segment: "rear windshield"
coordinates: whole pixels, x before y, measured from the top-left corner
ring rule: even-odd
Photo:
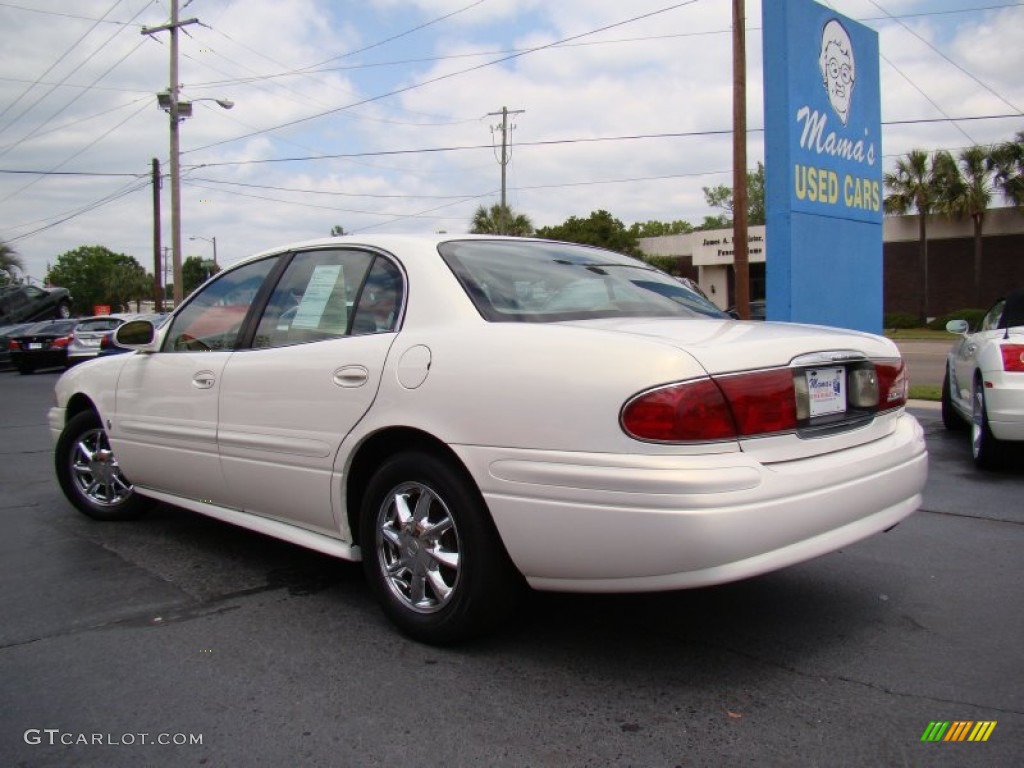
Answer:
[[[124,321],[118,318],[109,317],[107,318],[94,319],[81,321],[76,327],[76,331],[83,332],[98,332],[115,330]]]
[[[483,317],[491,322],[550,322],[617,317],[707,316],[719,318],[727,316],[706,299],[679,281],[639,260],[597,248],[538,240],[509,241],[469,240],[445,242],[439,246],[439,251]]]
[[[62,320],[60,321],[43,321],[27,327],[18,333],[26,335],[35,335],[52,334],[59,335],[69,333],[76,327],[77,320]]]

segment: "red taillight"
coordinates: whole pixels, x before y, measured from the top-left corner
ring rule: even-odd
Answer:
[[[796,429],[797,423],[796,400],[793,381],[793,372],[789,369],[775,370],[724,377],[716,379],[730,405],[740,436],[750,436]]]
[[[1001,350],[1003,365],[1003,369],[1008,372],[1024,372],[1024,345],[1016,344],[1006,344],[1001,346]]]
[[[885,361],[875,361],[875,367],[878,379],[879,389],[879,397],[878,410],[883,411],[903,406],[907,403],[909,385],[904,365],[902,360],[887,360]]]
[[[637,396],[625,406],[622,416],[622,425],[628,435],[640,439],[673,442],[727,440],[795,429],[797,424],[792,372],[787,368],[773,371],[741,374],[713,379],[701,379],[663,387]]]
[[[55,339],[51,344],[51,348],[59,349],[67,347],[73,337],[69,335]]]
[[[100,349],[109,349],[113,347],[113,333],[107,333],[102,337],[99,345]]]
[[[18,342],[12,339],[8,343],[8,349],[12,351],[16,351],[20,348]]]
[[[629,436],[644,440],[671,441],[697,441],[735,439],[737,434],[731,413],[719,387],[711,379],[699,379],[656,389],[639,395],[626,404],[622,414],[622,426]]]

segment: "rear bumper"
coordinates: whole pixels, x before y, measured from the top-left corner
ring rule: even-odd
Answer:
[[[985,372],[985,402],[990,427],[994,436],[1001,440],[1024,441],[1024,373]]]
[[[927,456],[923,432],[914,418],[904,413],[891,434],[870,443],[807,459],[762,465],[746,453],[688,456],[574,454],[473,447],[456,448],[477,480],[511,558],[533,587],[561,591],[604,592],[653,591],[703,586],[742,579],[798,563],[835,550],[893,526],[917,509],[927,475]]]

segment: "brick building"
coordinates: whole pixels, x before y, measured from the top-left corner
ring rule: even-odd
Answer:
[[[1024,208],[995,208],[988,211],[983,228],[983,273],[981,306],[973,299],[973,229],[970,219],[950,220],[937,214],[927,218],[928,253],[928,317],[936,317],[958,309],[987,307],[1014,287],[1024,288]],[[717,246],[709,250],[707,243],[731,238],[731,229],[640,239],[640,246],[644,253],[654,256],[675,256],[679,263],[679,274],[695,279],[718,306],[724,309],[734,303],[734,275],[728,249]],[[883,225],[883,250],[884,312],[918,314],[924,301],[924,279],[919,257],[919,216],[886,216]],[[765,297],[764,259],[769,258],[770,245],[763,237],[764,227],[750,227],[753,241],[750,245],[751,299],[760,299]]]

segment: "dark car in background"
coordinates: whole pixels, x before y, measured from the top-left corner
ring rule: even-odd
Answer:
[[[11,367],[11,357],[8,347],[9,339],[13,336],[17,335],[35,323],[20,323],[0,326],[0,369],[6,369]]]
[[[17,334],[9,337],[8,346],[11,362],[21,374],[26,375],[43,368],[67,367],[67,348],[78,320],[70,319],[45,321],[28,326]]]
[[[758,300],[752,300],[749,302],[750,314],[750,320],[757,321],[762,321],[766,320],[766,301],[762,299]],[[725,311],[735,319],[739,319],[739,313],[737,307],[731,306]]]
[[[0,325],[54,319],[68,319],[71,315],[72,297],[67,289],[57,287],[45,288],[29,285],[0,286]]]

